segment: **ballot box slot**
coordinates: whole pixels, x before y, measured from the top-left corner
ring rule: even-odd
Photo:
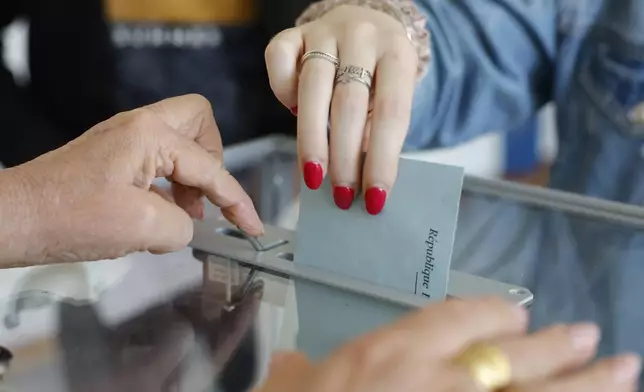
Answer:
[[[269,234],[261,237],[256,237],[249,235],[240,229],[231,227],[220,227],[215,230],[216,234],[228,237],[248,242],[256,252],[268,251],[281,246],[287,244],[287,240]]]
[[[284,252],[276,255],[276,257],[280,258],[281,259],[287,260],[292,262],[294,259],[294,254],[291,252]]]
[[[296,280],[303,280],[331,287],[340,290],[370,297],[409,308],[423,307],[427,302],[420,297],[358,279],[298,263],[293,257],[293,252],[295,235],[293,231],[265,224],[265,235],[257,239],[264,244],[273,244],[270,248],[256,251],[238,236],[245,236],[241,231],[232,235],[224,234],[238,229],[231,227],[229,223],[219,220],[195,221],[194,237],[190,245],[193,249],[193,256],[204,263],[211,276],[216,267],[221,272],[220,277],[210,279],[219,281],[226,285],[226,297],[234,302],[235,293],[249,284],[249,271],[265,273],[281,278]],[[533,301],[533,295],[529,289],[511,284],[452,270],[450,274],[447,297],[462,298],[492,295],[499,296],[521,306],[527,306]],[[233,278],[229,286],[228,279]]]

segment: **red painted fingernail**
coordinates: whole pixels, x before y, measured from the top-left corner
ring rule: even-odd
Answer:
[[[321,186],[323,179],[323,170],[321,165],[317,162],[309,161],[304,164],[303,169],[303,173],[304,181],[308,188],[313,190],[317,190]]]
[[[338,207],[343,210],[348,210],[351,206],[355,196],[355,192],[352,188],[344,186],[335,186],[333,190],[333,195],[334,201],[337,206]]]
[[[370,187],[365,193],[365,206],[368,213],[372,215],[377,215],[383,210],[387,196],[386,190],[380,188],[374,187]]]
[[[294,116],[297,116],[298,112],[298,107],[296,106],[294,107],[289,109]]]

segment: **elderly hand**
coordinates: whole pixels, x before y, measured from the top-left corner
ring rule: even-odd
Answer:
[[[185,247],[192,238],[193,224],[191,217],[198,218],[203,215],[202,194],[219,207],[229,220],[252,235],[261,235],[263,227],[249,197],[238,183],[223,166],[221,139],[210,105],[206,99],[195,94],[169,99],[133,111],[122,113],[98,125],[67,145],[11,170],[30,188],[27,193],[34,199],[23,201],[34,205],[30,219],[37,224],[31,240],[33,262],[80,261],[121,257],[134,251],[171,252]],[[152,181],[158,177],[166,177],[173,182],[173,198],[153,186]]]
[[[306,186],[317,190],[328,170],[333,187],[334,201],[339,208],[348,209],[357,194],[363,190],[366,210],[372,214],[379,214],[384,207],[387,195],[394,183],[397,174],[398,160],[409,126],[417,67],[417,54],[401,22],[386,13],[359,6],[338,6],[318,19],[278,34],[266,48],[266,62],[271,86],[278,99],[287,107],[297,113],[299,158]],[[347,66],[360,67],[374,75],[372,95],[369,87],[355,79],[347,83],[335,83],[336,68],[329,58],[309,57],[300,67],[301,55],[312,50],[339,57],[340,72]],[[329,141],[327,135],[329,113],[331,128]],[[362,160],[363,151],[367,151],[364,166]],[[370,105],[373,110],[368,116]]]
[[[563,325],[547,328],[533,334],[525,335],[527,320],[526,311],[499,300],[480,299],[463,301],[449,301],[432,305],[387,328],[374,332],[346,345],[320,363],[312,363],[300,354],[278,354],[272,364],[268,379],[258,392],[280,392],[313,391],[317,392],[406,391],[410,392],[419,391],[445,392],[450,391],[479,392],[488,390],[474,378],[465,366],[455,364],[455,357],[475,343],[488,343],[500,350],[510,363],[511,379],[505,391],[538,392],[591,392],[598,391],[625,392],[635,390],[640,368],[639,357],[628,355],[606,359],[585,367],[595,353],[600,331],[592,324]]]

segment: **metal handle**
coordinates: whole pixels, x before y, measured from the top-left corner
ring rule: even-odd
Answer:
[[[194,250],[193,255],[204,262],[209,254],[254,270],[288,278],[307,280],[342,290],[372,297],[381,300],[409,307],[419,307],[428,303],[420,297],[380,286],[371,283],[293,262],[293,248],[295,235],[293,231],[265,225],[265,235],[256,239],[263,247],[263,251],[256,251],[255,248],[241,232],[222,220],[195,221],[194,237],[190,245]],[[527,306],[532,302],[534,297],[531,291],[526,288],[457,271],[451,270],[448,288],[448,297],[462,298],[493,295],[498,296],[522,306]],[[235,299],[231,292],[231,300]]]

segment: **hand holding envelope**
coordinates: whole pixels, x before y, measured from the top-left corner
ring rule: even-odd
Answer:
[[[319,190],[311,190],[302,185],[295,253],[295,262],[305,264],[423,297],[430,301],[445,300],[464,174],[463,168],[401,158],[396,183],[390,193],[386,207],[378,216],[368,214],[361,203],[355,203],[347,210],[338,209],[334,204],[330,180],[326,179]]]

